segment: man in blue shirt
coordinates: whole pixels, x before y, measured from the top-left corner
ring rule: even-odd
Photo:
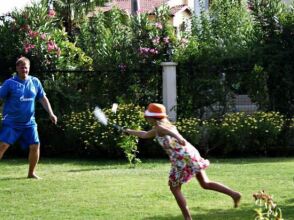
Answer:
[[[6,150],[14,143],[18,140],[23,148],[29,148],[29,165],[28,178],[39,178],[35,173],[35,168],[38,162],[40,153],[40,144],[35,117],[35,100],[39,101],[48,113],[51,120],[55,125],[57,122],[57,118],[53,112],[49,101],[38,78],[29,75],[30,63],[29,59],[22,57],[16,61],[16,68],[17,74],[4,82],[0,88],[0,99],[4,101],[4,104],[2,118],[2,128],[0,131],[0,160],[2,157]]]

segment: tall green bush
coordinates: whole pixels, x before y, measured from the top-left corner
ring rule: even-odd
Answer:
[[[97,92],[100,96],[100,102],[104,105],[118,101],[127,103],[131,102],[144,106],[151,101],[159,101],[161,96],[161,71],[160,62],[167,59],[167,49],[174,40],[172,28],[168,23],[168,10],[164,8],[155,9],[155,21],[149,21],[147,14],[140,14],[129,17],[122,10],[114,9],[107,13],[100,12],[82,25],[81,33],[77,44],[86,51],[86,53],[92,57],[94,61],[94,68],[99,74],[95,77],[99,84],[97,88]]]
[[[176,61],[179,63],[178,68],[179,95],[180,97],[178,106],[180,114],[188,114],[203,118],[205,112],[210,111],[218,115],[223,114],[231,108],[232,92],[239,92],[240,88],[240,75],[247,70],[247,50],[251,44],[253,33],[253,25],[251,17],[247,10],[246,1],[236,1],[229,0],[225,1],[213,1],[209,11],[203,10],[199,16],[193,18],[192,23],[192,29],[187,46],[177,51]]]
[[[254,71],[248,75],[246,86],[254,100],[260,100],[260,94],[267,93],[267,98],[261,102],[262,106],[266,105],[268,110],[278,111],[290,117],[293,115],[294,111],[294,92],[294,80],[293,75],[294,65],[292,61],[294,50],[294,41],[293,37],[294,25],[294,18],[293,3],[291,7],[286,7],[281,1],[277,0],[264,1],[258,0],[251,0],[251,11],[254,21],[255,40],[252,46],[252,58],[257,66],[259,66],[262,71]],[[263,78],[263,82],[261,86],[253,82],[259,78]]]

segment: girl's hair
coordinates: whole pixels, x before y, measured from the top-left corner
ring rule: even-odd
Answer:
[[[26,64],[30,65],[30,60],[27,58],[22,56],[23,57],[19,57],[21,58],[17,59],[16,63],[16,66],[18,66],[22,64]]]

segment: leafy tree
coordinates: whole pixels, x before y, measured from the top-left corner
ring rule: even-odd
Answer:
[[[199,16],[193,17],[191,35],[187,37],[189,41],[186,46],[178,50],[177,56],[179,75],[178,73],[179,83],[179,94],[181,98],[179,101],[179,112],[183,114],[191,114],[200,117],[204,117],[206,112],[211,112],[220,115],[232,108],[231,104],[232,92],[240,92],[240,85],[243,73],[248,71],[247,57],[248,49],[251,44],[253,36],[253,25],[251,17],[247,10],[246,1],[237,1],[231,0],[219,1],[213,1],[209,11],[203,10]]]
[[[259,93],[264,93],[265,90],[268,94],[268,98],[265,104],[268,110],[278,111],[289,116],[292,116],[294,112],[294,80],[293,76],[294,66],[292,59],[294,52],[294,41],[293,37],[294,27],[294,12],[293,7],[287,7],[279,0],[264,1],[258,0],[253,0],[251,4],[252,15],[254,16],[255,23],[254,27],[256,39],[252,49],[252,56],[257,65],[261,67],[263,71],[254,71],[248,76],[253,80],[248,79],[247,85],[253,97],[257,99],[258,95],[255,91],[259,91]],[[262,79],[262,86],[258,87],[254,87],[252,81],[258,79]]]
[[[61,19],[68,35],[74,40],[73,38],[75,34],[75,32],[79,27],[80,23],[85,17],[90,12],[94,10],[96,6],[100,6],[104,4],[107,0],[52,0],[51,2],[53,3],[54,9],[58,15]],[[48,0],[41,0],[44,2],[48,2]]]

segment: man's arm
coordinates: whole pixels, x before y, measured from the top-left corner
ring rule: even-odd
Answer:
[[[53,112],[53,111],[51,107],[51,105],[47,97],[46,96],[42,96],[44,97],[39,100],[43,107],[48,113],[51,121],[52,121],[52,123],[56,124],[57,122],[57,118]]]

